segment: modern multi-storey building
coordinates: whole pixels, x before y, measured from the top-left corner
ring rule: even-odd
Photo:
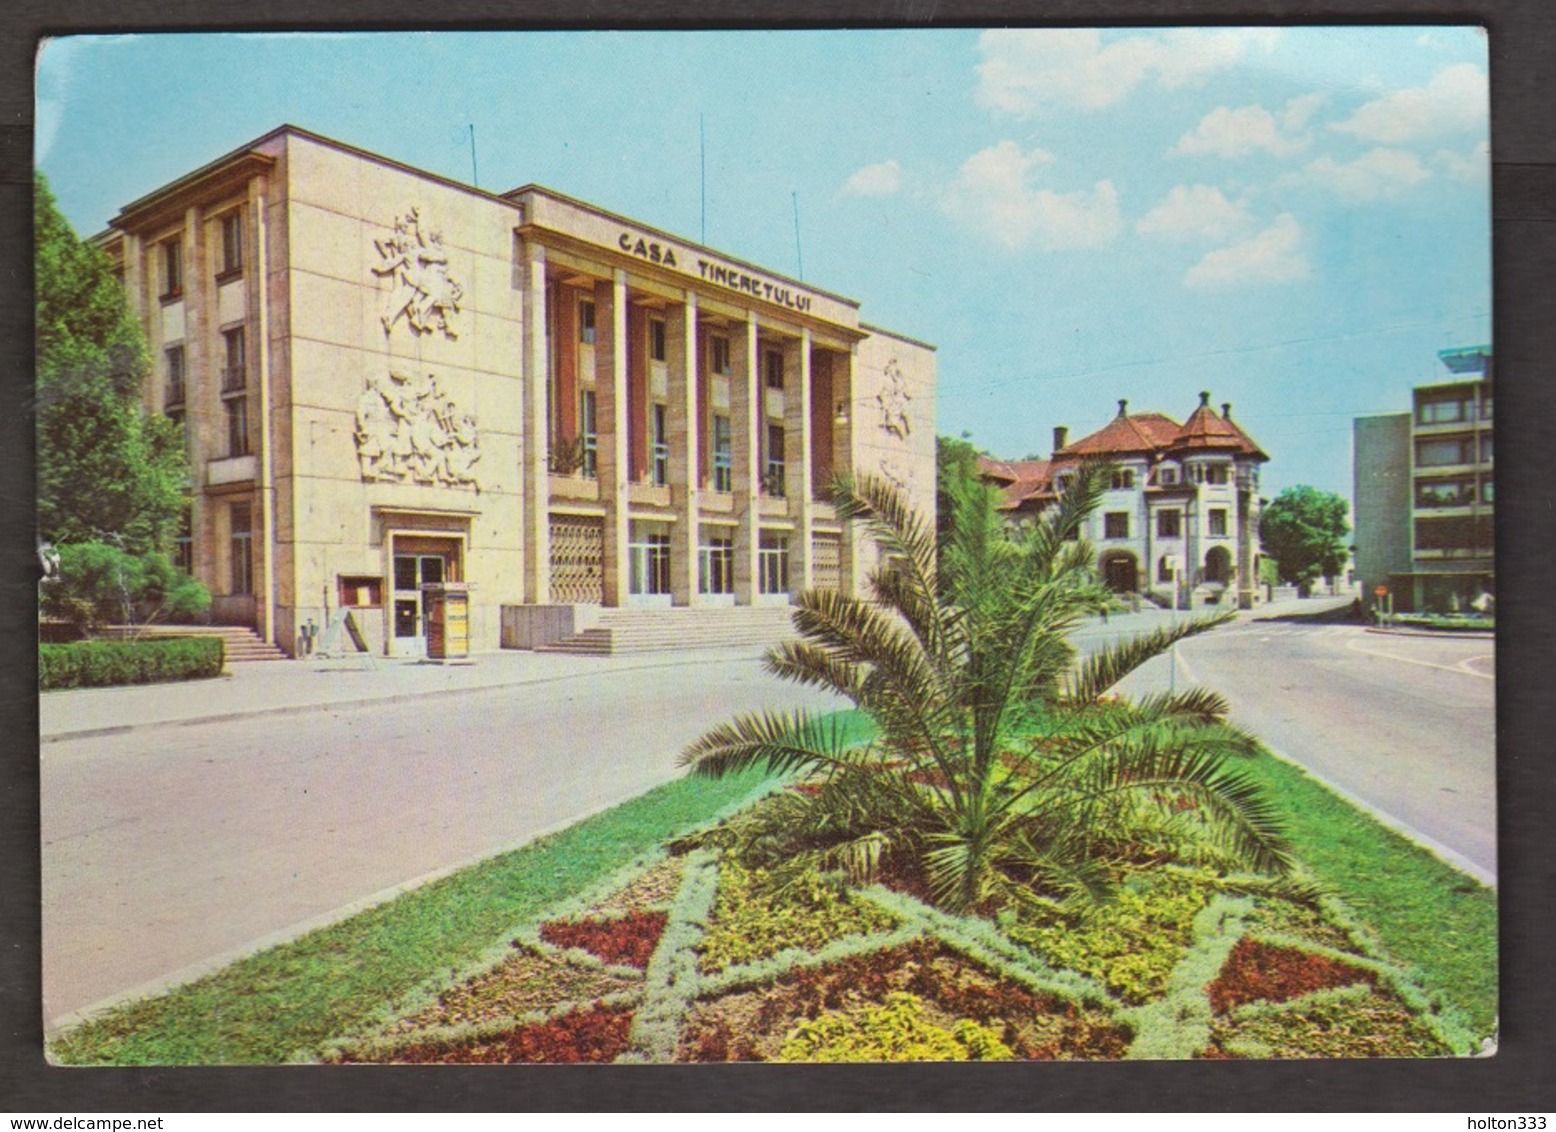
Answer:
[[[1354,495],[1356,527],[1356,570],[1370,602],[1382,600],[1396,611],[1446,611],[1469,607],[1494,590],[1494,539],[1492,350],[1487,345],[1441,351],[1439,357],[1454,378],[1448,381],[1414,388],[1411,412],[1358,417],[1354,423]]]
[[[1118,593],[1149,593],[1166,601],[1186,602],[1194,592],[1204,600],[1218,600],[1231,589],[1240,607],[1251,607],[1258,599],[1258,468],[1269,458],[1233,420],[1229,403],[1217,415],[1207,393],[1182,425],[1162,413],[1129,414],[1127,401],[1120,400],[1118,415],[1100,430],[1070,444],[1066,427],[1055,427],[1051,459],[1010,462],[981,458],[981,475],[1002,488],[1004,509],[1016,516],[1039,512],[1057,498],[1083,461],[1103,461],[1113,466],[1111,486],[1082,532],[1098,549],[1098,570],[1108,586]]]
[[[425,647],[427,586],[467,584],[473,647],[541,642],[580,622],[562,613],[638,605],[684,607],[689,627],[706,606],[779,604],[804,586],[858,589],[873,553],[825,500],[835,472],[868,471],[894,479],[926,513],[934,511],[934,348],[861,322],[858,303],[534,185],[495,195],[286,125],[125,206],[98,241],[117,263],[158,365],[146,404],[185,423],[193,478],[189,522],[179,549],[185,565],[213,591],[215,621],[248,625],[289,650],[306,624],[348,607],[374,651],[413,655]]]

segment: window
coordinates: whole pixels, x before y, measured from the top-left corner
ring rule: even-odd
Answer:
[[[221,268],[218,274],[218,279],[228,278],[241,274],[243,265],[242,242],[242,213],[236,210],[221,216]]]
[[[1134,485],[1134,471],[1126,469],[1113,471],[1111,478],[1111,489],[1116,490],[1123,490],[1132,489]]]
[[[164,405],[169,408],[183,404],[186,398],[185,375],[185,348],[181,343],[167,348],[164,352],[164,364],[166,379]]]
[[[1224,537],[1228,534],[1227,519],[1227,510],[1223,508],[1211,508],[1208,513],[1208,519],[1209,535],[1213,537]]]
[[[1181,537],[1181,512],[1177,510],[1165,510],[1157,513],[1157,536],[1161,538],[1176,538]]]
[[[782,392],[784,388],[784,360],[783,353],[778,350],[769,350],[764,352],[763,371],[766,389]]]
[[[728,338],[720,335],[710,336],[710,362],[711,372],[725,376],[731,372],[731,364],[730,343]]]
[[[663,319],[650,319],[648,324],[649,342],[649,353],[651,361],[662,362],[667,360],[666,324]]]
[[[1205,467],[1205,483],[1215,485],[1226,485],[1229,481],[1229,467],[1224,464],[1212,464]]]
[[[223,405],[227,434],[227,457],[248,456],[250,452],[248,432],[247,396],[241,393],[224,399]]]
[[[245,343],[244,327],[240,326],[222,332],[225,362],[221,377],[221,389],[225,393],[243,390],[246,384]]]
[[[1469,505],[1474,499],[1474,481],[1470,479],[1450,479],[1446,480],[1424,480],[1416,483],[1416,506],[1422,508]]]
[[[597,401],[595,391],[588,389],[583,389],[580,398],[580,433],[582,441],[582,457],[581,470],[584,477],[591,479],[597,478],[598,467]]]
[[[705,535],[699,548],[699,592],[703,594],[732,594],[734,589],[734,558],[732,537]]]
[[[1177,484],[1179,480],[1179,473],[1177,467],[1165,467],[1159,468],[1158,477],[1158,483],[1164,486],[1168,486]]]
[[[174,547],[173,562],[176,567],[186,573],[193,574],[192,515],[192,507],[186,503],[181,516],[180,525],[174,539]]]
[[[630,570],[630,593],[640,595],[663,595],[671,593],[671,538],[667,532],[634,529],[634,537],[629,544]]]
[[[1482,481],[1481,486],[1481,493],[1482,501],[1489,504],[1494,502],[1493,485],[1493,481],[1489,478]]]
[[[1418,406],[1418,422],[1423,425],[1463,422],[1472,419],[1473,401],[1462,397],[1444,399],[1424,400]]]
[[[713,419],[713,452],[712,456],[713,490],[720,492],[732,492],[732,450],[730,420],[729,416],[715,415]]]
[[[1158,565],[1157,578],[1158,582],[1170,583],[1174,581],[1174,574],[1171,557],[1164,555],[1159,560]]]
[[[1129,512],[1107,512],[1104,516],[1104,537],[1110,539],[1127,539],[1129,535]]]
[[[1489,435],[1483,435],[1480,439],[1480,463],[1491,463],[1493,460],[1492,437]]]
[[[670,452],[667,427],[667,406],[657,403],[651,406],[650,422],[651,444],[651,482],[656,486],[667,486],[668,476]]]
[[[783,425],[770,423],[767,427],[767,451],[764,481],[764,491],[770,496],[781,499],[786,495],[785,480],[785,431]]]
[[[1493,544],[1493,528],[1491,516],[1483,515],[1478,517],[1466,516],[1418,520],[1415,524],[1415,549],[1420,550],[1435,550],[1476,554],[1489,551]]]
[[[176,238],[162,242],[163,292],[161,297],[165,302],[181,297],[183,273],[181,240]]]
[[[230,593],[238,595],[253,594],[252,537],[252,521],[250,503],[232,503],[229,512],[230,544]]]
[[[1427,467],[1467,464],[1473,462],[1473,445],[1470,439],[1456,437],[1442,439],[1418,440],[1416,444],[1416,462],[1418,466]],[[1489,436],[1484,449],[1486,458],[1489,459]]]
[[[578,307],[578,330],[580,343],[587,345],[594,345],[596,341],[596,310],[594,302],[590,300],[580,300]]]
[[[760,537],[758,554],[759,560],[759,592],[763,594],[788,594],[788,539],[786,535],[763,533]]]
[[[1487,392],[1484,396],[1481,404],[1480,419],[1488,421],[1493,419],[1493,398],[1491,393]]]

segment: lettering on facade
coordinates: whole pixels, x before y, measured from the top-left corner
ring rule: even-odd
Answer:
[[[638,237],[634,239],[630,233],[623,232],[619,237],[618,244],[622,250],[652,263],[672,267],[679,267],[672,247]]]
[[[904,440],[911,434],[911,423],[909,415],[909,408],[912,398],[897,358],[893,357],[888,362],[884,370],[885,383],[876,397],[882,413],[881,427],[885,432]]]
[[[473,467],[480,458],[475,417],[461,410],[439,388],[434,375],[420,376],[391,371],[387,380],[380,377],[370,378],[358,404],[355,435],[364,481],[391,482],[479,488]]]
[[[812,306],[811,297],[743,272],[736,268],[722,265],[698,258],[697,263],[700,276],[705,280],[801,313],[810,311]]]
[[[374,274],[390,280],[393,288],[380,317],[387,335],[401,318],[416,336],[440,331],[452,339],[458,336],[453,319],[459,312],[463,289],[449,274],[449,261],[441,233],[424,231],[418,207],[413,207],[405,216],[397,219],[392,234],[373,241],[382,261],[371,269]]]

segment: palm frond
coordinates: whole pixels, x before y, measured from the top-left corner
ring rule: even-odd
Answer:
[[[1217,615],[1184,621],[1175,626],[1166,626],[1102,649],[1088,657],[1066,684],[1065,695],[1068,700],[1080,703],[1092,703],[1142,664],[1166,652],[1178,641],[1212,630],[1236,618],[1237,610],[1228,610]]]
[[[847,766],[847,732],[838,718],[816,718],[803,711],[784,713],[762,712],[744,715],[710,730],[683,751],[679,764],[690,767],[698,775],[718,777],[761,766],[774,773],[823,770]]]

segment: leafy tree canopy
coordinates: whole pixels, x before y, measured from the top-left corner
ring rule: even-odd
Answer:
[[[1306,485],[1300,485],[1285,490],[1261,512],[1259,532],[1264,551],[1277,561],[1281,580],[1292,584],[1308,582],[1319,576],[1336,576],[1344,567],[1347,554],[1345,539],[1349,531],[1346,502],[1341,496]]]
[[[165,548],[181,517],[188,474],[181,429],[168,419],[148,416],[138,398],[149,368],[144,339],[108,261],[98,248],[79,239],[61,213],[42,175],[35,183],[37,371],[38,516],[40,537],[57,544],[110,541],[135,554]]]

